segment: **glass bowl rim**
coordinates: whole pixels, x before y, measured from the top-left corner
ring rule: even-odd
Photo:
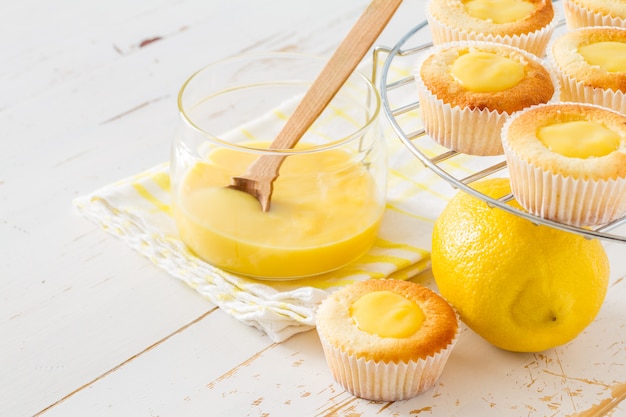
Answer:
[[[318,60],[324,64],[326,59],[320,56],[301,53],[273,52],[257,52],[232,55],[209,64],[196,71],[187,78],[178,92],[177,101],[178,111],[183,120],[189,127],[215,144],[240,151],[252,152],[261,155],[287,155],[319,152],[340,146],[364,135],[380,117],[381,107],[381,97],[374,83],[357,69],[350,76],[348,80],[354,77],[365,82],[370,98],[374,100],[372,113],[367,116],[367,121],[353,132],[340,138],[321,145],[317,145],[304,148],[282,149],[271,149],[235,144],[219,138],[219,136],[202,129],[193,122],[188,115],[183,104],[183,96],[190,84],[202,73],[214,67],[233,61],[244,59],[283,58],[296,58]],[[264,84],[264,82],[259,82],[255,84]],[[276,83],[271,81],[266,84]]]

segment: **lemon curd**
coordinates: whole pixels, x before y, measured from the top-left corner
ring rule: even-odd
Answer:
[[[258,201],[247,193],[227,188],[232,176],[243,173],[256,156],[223,148],[211,152],[205,161],[196,163],[186,174],[178,191],[174,213],[181,238],[194,253],[211,264],[232,272],[262,278],[292,278],[310,276],[336,269],[363,255],[371,246],[376,238],[384,207],[373,177],[362,164],[352,160],[349,153],[338,149],[287,156],[281,168],[280,175],[275,182],[270,211],[263,212]]]
[[[626,43],[613,41],[606,41],[602,42],[598,42],[585,45],[579,47],[578,50],[587,63],[591,65],[598,66],[607,71],[617,73],[622,72],[626,72]]]
[[[402,338],[409,337],[418,331],[421,327],[425,319],[424,311],[414,302],[399,294],[389,291],[373,291],[362,296],[351,305],[350,313],[358,328],[368,333],[377,335],[381,337]]]
[[[493,53],[480,51],[468,52],[459,56],[453,63],[451,69],[451,74],[456,81],[465,88],[474,92],[493,92],[504,91],[517,85],[525,76],[525,69],[523,64],[513,59]]]
[[[527,1],[521,0],[468,0],[463,3],[466,11],[471,16],[479,19],[492,21],[494,23],[499,24],[516,22],[525,18],[531,14],[535,8],[533,4]]]
[[[554,152],[568,157],[585,159],[588,158],[605,156],[618,149],[620,144],[620,136],[615,132],[598,123],[583,120],[558,123],[539,128],[537,132],[537,137],[546,147]]]

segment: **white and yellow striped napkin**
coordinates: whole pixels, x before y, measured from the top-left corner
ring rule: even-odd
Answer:
[[[432,223],[455,190],[425,167],[407,150],[384,120],[389,155],[388,202],[378,239],[372,249],[360,259],[337,271],[313,278],[294,281],[259,281],[225,272],[204,262],[189,252],[178,236],[170,205],[170,186],[167,162],[130,177],[104,187],[88,195],[75,199],[74,204],[80,214],[121,239],[174,277],[183,281],[200,294],[240,321],[264,331],[273,341],[280,342],[299,332],[314,328],[316,306],[334,289],[355,281],[376,278],[408,279],[430,266],[429,254]],[[414,111],[403,116],[418,128],[421,122],[418,113]],[[461,163],[455,169],[465,170]],[[406,69],[400,76],[410,74]]]

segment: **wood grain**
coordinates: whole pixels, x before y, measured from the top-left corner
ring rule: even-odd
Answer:
[[[435,388],[416,399],[396,403],[374,403],[352,397],[334,383],[327,368],[315,332],[305,332],[277,346],[258,331],[240,323],[109,235],[74,213],[71,200],[167,160],[176,119],[176,96],[183,81],[197,69],[221,58],[245,51],[286,51],[330,55],[358,17],[368,1],[233,0],[229,1],[175,0],[84,2],[77,0],[28,0],[3,3],[0,21],[0,259],[0,417],[108,416],[163,417],[222,415],[279,416],[305,415],[318,416],[567,416],[611,406],[610,416],[626,415],[619,384],[626,382],[626,258],[624,245],[606,244],[612,267],[609,295],[596,321],[571,344],[539,354],[512,354],[495,349],[467,330]],[[425,0],[405,0],[376,44],[390,45],[422,19]],[[426,273],[415,280],[432,284],[432,278]]]

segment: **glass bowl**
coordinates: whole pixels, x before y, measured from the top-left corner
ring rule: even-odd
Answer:
[[[267,149],[324,65],[325,59],[303,55],[275,53],[236,56],[205,67],[190,77],[181,88],[178,99],[180,117],[173,144],[170,168],[174,215],[181,239],[196,256],[225,271],[261,279],[286,280],[313,276],[341,268],[366,253],[375,241],[385,205],[387,162],[385,145],[379,124],[380,98],[373,84],[362,74],[355,71],[330,104],[293,149]],[[286,156],[274,185],[270,209],[264,212],[256,199],[244,192],[228,188],[232,177],[242,175],[256,158],[269,154]]]

